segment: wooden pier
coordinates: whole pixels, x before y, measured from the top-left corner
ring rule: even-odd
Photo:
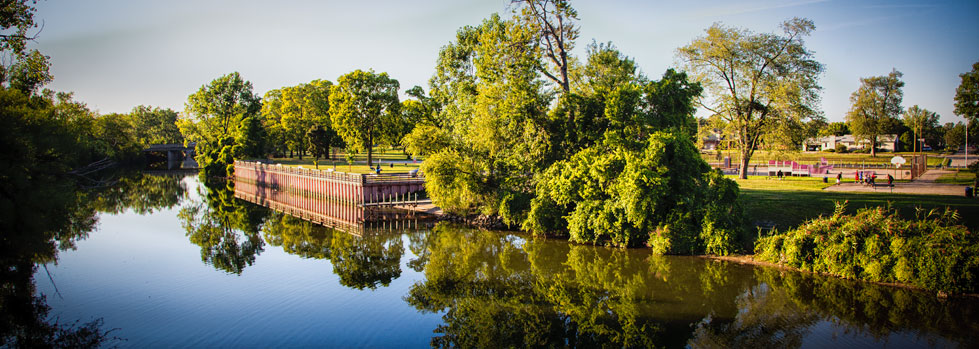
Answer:
[[[405,205],[429,202],[422,193],[424,189],[424,178],[412,176],[407,173],[378,175],[372,174],[357,174],[298,168],[254,162],[235,161],[235,183],[243,182],[282,191],[289,191],[305,197],[322,198],[364,207],[373,206],[384,206]]]

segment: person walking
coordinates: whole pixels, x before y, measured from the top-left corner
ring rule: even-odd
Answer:
[[[839,185],[841,184],[842,176],[842,172],[839,172],[836,179],[836,184]]]

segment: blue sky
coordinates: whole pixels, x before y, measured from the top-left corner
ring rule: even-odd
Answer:
[[[253,83],[256,93],[318,79],[336,80],[338,76],[359,68],[385,72],[400,81],[403,90],[417,84],[426,88],[440,48],[454,39],[455,31],[464,25],[474,25],[495,12],[509,17],[508,1],[435,0],[431,1],[247,1],[178,0],[158,1],[107,0],[97,1],[48,0],[39,2],[35,19],[44,25],[35,47],[51,57],[55,81],[47,87],[61,91],[74,91],[77,99],[102,112],[127,112],[139,104],[183,110],[187,96],[214,78],[236,70]],[[842,121],[849,106],[849,95],[859,86],[859,78],[887,74],[893,67],[904,73],[904,108],[916,104],[940,114],[943,122],[963,120],[953,114],[953,96],[961,75],[979,59],[979,1],[834,1],[830,0],[742,1],[573,1],[571,5],[579,11],[581,33],[576,54],[583,56],[585,46],[593,40],[613,43],[625,54],[634,58],[644,73],[657,79],[667,68],[677,66],[675,50],[698,37],[714,22],[764,32],[775,32],[782,21],[796,16],[814,20],[817,29],[805,42],[827,69],[821,79],[823,112],[829,121]]]

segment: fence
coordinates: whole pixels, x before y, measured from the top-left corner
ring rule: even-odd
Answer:
[[[293,192],[302,196],[324,198],[357,205],[377,204],[387,202],[410,202],[412,197],[417,200],[419,192],[424,190],[424,177],[404,173],[380,175],[372,174],[356,174],[291,167],[253,162],[235,161],[234,165],[236,182],[245,182],[275,189]]]

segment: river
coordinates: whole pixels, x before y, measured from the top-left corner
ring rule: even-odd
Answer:
[[[643,249],[615,249],[570,244],[558,239],[537,239],[520,233],[476,230],[409,216],[365,227],[325,227],[237,198],[229,187],[207,188],[193,176],[153,176],[140,173],[127,187],[105,190],[86,199],[95,201],[94,220],[52,257],[38,262],[33,274],[34,294],[50,308],[44,319],[71,327],[95,321],[111,338],[105,345],[128,347],[418,347],[453,345],[467,347],[544,346],[820,348],[825,347],[976,347],[979,343],[979,299],[956,297],[941,299],[928,292],[863,283],[790,271],[692,257],[656,256]]]

